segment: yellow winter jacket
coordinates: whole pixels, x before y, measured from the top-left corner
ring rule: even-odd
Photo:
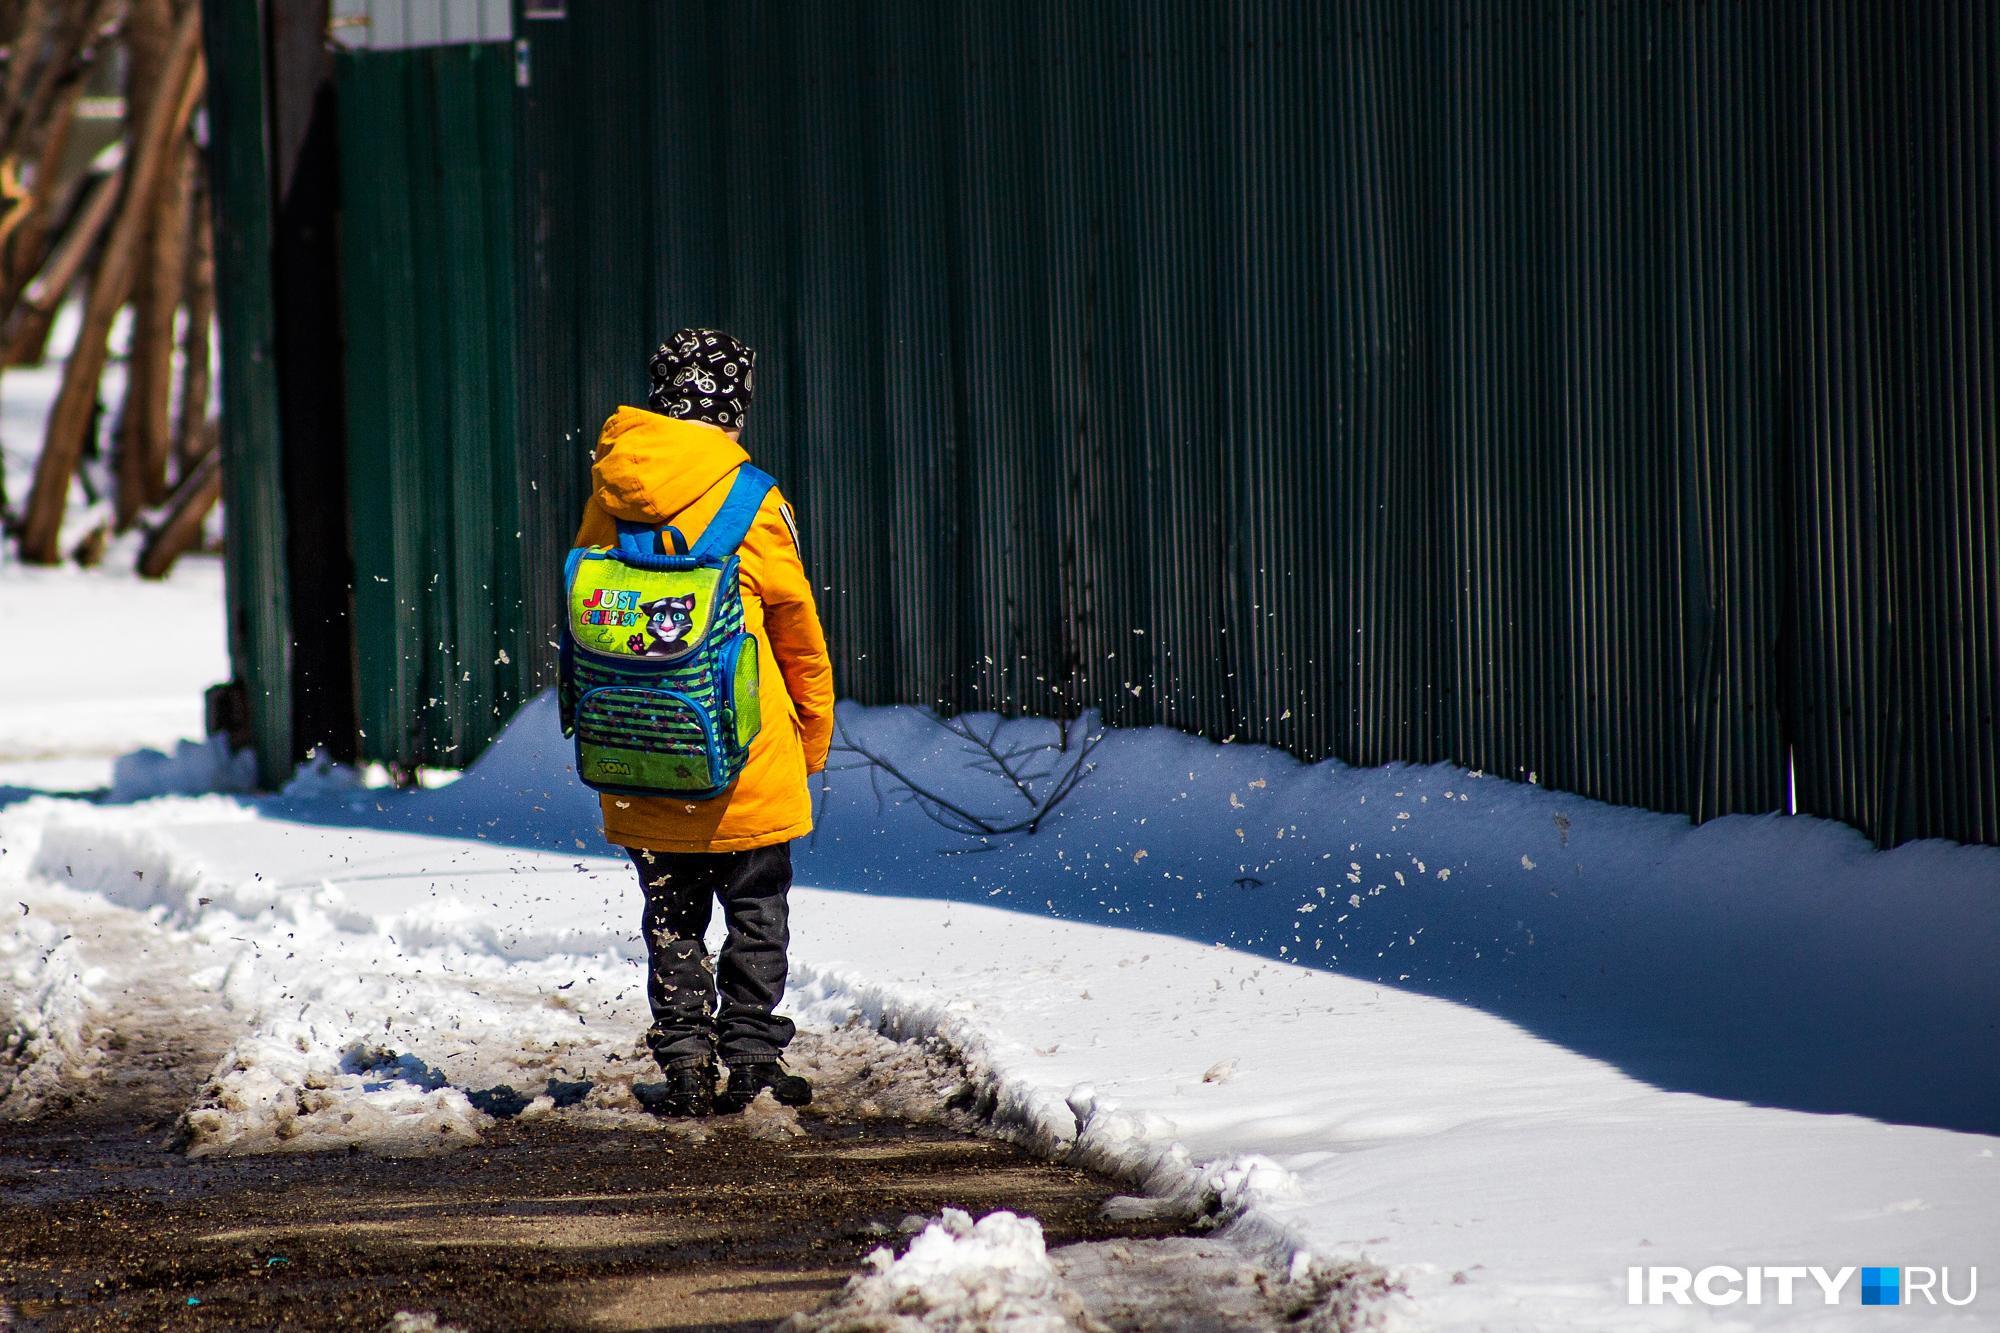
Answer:
[[[737,781],[719,796],[698,802],[658,797],[600,795],[605,835],[613,844],[667,851],[726,852],[777,844],[806,834],[812,827],[807,776],[824,768],[832,735],[834,687],[824,636],[796,542],[792,510],[775,488],[769,493],[739,551],[745,628],[760,644],[761,726]],[[615,546],[617,519],[654,524],[672,521],[692,541],[719,509],[736,468],[749,456],[718,427],[622,405],[603,425],[592,471],[594,486],[574,542],[579,546]]]

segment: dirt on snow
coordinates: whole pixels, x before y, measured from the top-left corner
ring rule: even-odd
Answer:
[[[176,1049],[188,1026],[163,1013],[157,1030],[121,1033],[112,1071],[82,1100],[28,1122],[0,1123],[0,1325],[28,1329],[384,1329],[754,1329],[820,1304],[840,1289],[862,1255],[950,1205],[978,1215],[1001,1207],[1040,1218],[1050,1244],[1181,1232],[1172,1220],[1110,1221],[1099,1210],[1117,1184],[948,1123],[917,1124],[831,1109],[776,1113],[766,1099],[744,1117],[611,1129],[552,1118],[500,1121],[479,1145],[436,1157],[394,1160],[351,1151],[190,1159],[173,1147],[177,1119],[219,1052]]]

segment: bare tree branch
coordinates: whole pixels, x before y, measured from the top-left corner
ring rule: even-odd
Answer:
[[[970,754],[965,767],[1004,779],[1027,808],[1019,817],[982,814],[922,784],[887,757],[855,740],[842,726],[832,752],[856,757],[861,763],[842,766],[841,772],[867,766],[880,813],[885,809],[881,780],[887,778],[937,825],[967,836],[997,837],[1019,832],[1033,834],[1094,767],[1088,758],[1103,736],[1092,733],[1089,718],[1054,723],[1058,734],[1048,745],[1001,748],[998,740],[1004,723],[998,719],[984,734],[966,718],[944,719],[926,711],[926,717],[957,739]],[[1020,760],[1060,754],[1065,760],[1032,774]],[[1054,782],[1039,790],[1036,784],[1052,777]]]

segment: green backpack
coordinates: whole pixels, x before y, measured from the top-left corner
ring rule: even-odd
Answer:
[[[602,792],[699,800],[726,791],[739,774],[761,724],[757,641],[744,631],[737,553],[774,481],[746,463],[739,467],[722,505],[691,550],[678,529],[619,520],[616,547],[573,548],[565,564],[566,621],[560,644],[558,699],[564,736],[574,735],[577,773],[584,783]]]

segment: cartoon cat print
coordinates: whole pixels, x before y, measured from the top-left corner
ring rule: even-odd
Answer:
[[[667,597],[643,604],[639,609],[648,615],[644,634],[631,635],[627,643],[627,650],[639,655],[672,657],[683,655],[694,646],[686,640],[693,627],[692,613],[696,602],[696,596],[692,593],[677,597]]]

